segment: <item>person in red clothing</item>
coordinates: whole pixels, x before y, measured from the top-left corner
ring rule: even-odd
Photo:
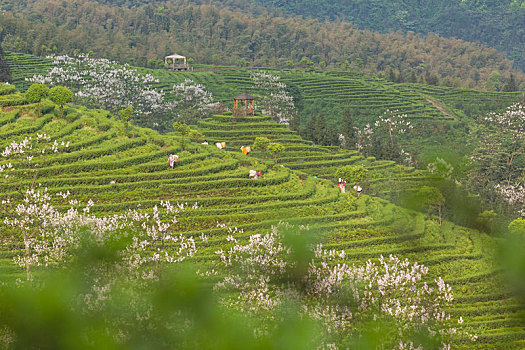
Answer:
[[[169,164],[172,169],[174,168],[174,161],[175,163],[174,156],[170,153],[168,151],[168,160]]]

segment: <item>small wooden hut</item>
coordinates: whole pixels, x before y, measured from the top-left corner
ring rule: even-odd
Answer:
[[[188,63],[186,58],[187,57],[176,54],[172,54],[174,55],[166,56],[165,59],[165,68],[169,70],[176,71],[185,71],[192,70],[192,69]]]
[[[250,113],[254,117],[255,109],[255,97],[254,97],[244,92],[239,95],[234,97],[233,114],[235,116],[246,116]]]

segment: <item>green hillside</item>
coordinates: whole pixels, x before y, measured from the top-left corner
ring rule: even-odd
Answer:
[[[396,110],[407,115],[417,127],[417,131],[404,140],[404,147],[414,154],[424,163],[428,154],[447,152],[444,147],[454,153],[456,157],[462,157],[468,154],[466,146],[470,130],[477,124],[473,117],[482,116],[494,111],[502,110],[524,98],[524,92],[495,92],[443,87],[411,83],[395,84],[384,79],[358,72],[330,71],[308,71],[292,69],[267,69],[271,74],[278,75],[287,86],[293,89],[292,94],[304,106],[299,115],[303,130],[311,115],[323,114],[336,133],[344,133],[342,122],[344,110],[350,111],[355,126],[364,126],[387,109]],[[152,74],[160,81],[152,86],[167,92],[175,85],[190,79],[202,85],[213,94],[214,99],[231,107],[231,97],[245,91],[257,94],[250,76],[255,69],[241,69],[225,66],[197,66],[195,71],[174,73],[161,69],[141,69],[142,72]],[[53,67],[52,60],[31,55],[10,52],[5,56],[11,68],[14,84],[24,91],[31,85],[24,79],[37,74],[44,74]]]
[[[76,52],[83,52],[144,67],[161,67],[164,56],[175,53],[182,54],[202,64],[278,67],[333,69],[350,68],[374,74],[381,74],[396,82],[421,82],[468,88],[514,91],[525,82],[525,76],[504,53],[480,44],[481,38],[469,36],[470,43],[456,38],[461,35],[452,35],[448,38],[431,33],[424,35],[393,30],[386,22],[390,19],[419,17],[419,13],[412,15],[412,8],[430,7],[437,13],[439,25],[450,28],[448,17],[463,13],[459,10],[444,14],[446,2],[440,0],[437,10],[427,3],[416,6],[410,1],[391,10],[389,1],[360,2],[359,6],[367,8],[365,13],[353,12],[357,17],[378,25],[385,24],[380,34],[347,21],[328,21],[286,16],[280,17],[260,6],[238,8],[232,4],[246,1],[175,1],[156,0],[147,2],[79,0],[41,0],[36,1],[0,1],[0,21],[2,25],[0,40],[5,50],[29,53],[43,56],[50,53],[71,55]],[[511,21],[497,19],[506,27],[495,36],[505,47],[495,46],[505,51],[514,50],[510,57],[517,60],[523,56],[522,35],[523,11],[517,11]],[[322,9],[333,8],[324,1],[271,3],[272,7],[298,5],[306,11],[314,11],[324,18]],[[461,30],[483,28],[482,33],[492,36],[491,22],[486,23],[474,13],[471,17],[476,22],[460,26]],[[344,16],[348,8],[340,7],[335,12]],[[492,19],[490,8],[482,17]],[[512,75],[516,84],[509,86]],[[356,1],[345,4],[352,7]]]
[[[185,235],[199,236],[203,233],[209,237],[192,261],[205,266],[218,259],[215,250],[228,248],[232,244],[226,237],[232,233],[216,224],[221,223],[244,230],[233,234],[242,243],[251,234],[265,232],[280,221],[304,225],[317,229],[326,248],[344,250],[350,262],[361,262],[383,255],[394,254],[429,266],[431,276],[440,276],[453,286],[455,301],[451,310],[455,317],[463,316],[465,329],[479,337],[473,344],[469,338],[457,338],[455,348],[472,349],[520,348],[525,343],[525,329],[520,321],[521,303],[504,291],[505,279],[495,263],[497,241],[485,234],[447,222],[442,225],[420,213],[405,209],[374,195],[388,192],[395,187],[409,188],[432,183],[433,178],[425,172],[370,158],[366,159],[352,151],[343,151],[334,147],[322,147],[303,140],[295,133],[261,115],[232,119],[231,115],[219,115],[200,121],[198,127],[211,145],[186,143],[185,151],[181,151],[181,139],[177,134],[160,135],[151,130],[134,127],[128,138],[121,121],[117,121],[105,111],[74,107],[67,108],[64,119],[58,118],[53,106],[46,102],[43,117],[36,117],[33,105],[27,104],[22,96],[9,89],[3,89],[0,101],[0,147],[4,147],[11,141],[42,133],[70,144],[66,152],[51,155],[38,171],[38,183],[53,193],[69,190],[72,195],[66,200],[53,199],[55,205],[67,209],[69,199],[93,200],[92,212],[102,216],[132,208],[150,208],[164,200],[198,203],[198,209],[182,213],[178,219],[178,230]],[[334,169],[349,164],[362,164],[370,170],[364,194],[357,199],[351,192],[342,195],[334,183]],[[240,145],[251,145],[256,136],[265,136],[287,147],[276,165],[266,154],[255,151],[246,156],[239,151]],[[0,267],[3,278],[14,278],[22,275],[22,270],[14,266],[11,260],[23,247],[12,244],[8,231],[3,230]],[[21,163],[16,163],[16,174],[22,183],[31,183],[33,174],[25,172]],[[173,170],[168,168],[166,152],[173,152],[180,155],[179,165]],[[248,175],[250,169],[262,170],[265,178],[250,179]],[[219,150],[211,142],[226,141],[227,149]],[[4,194],[9,188],[1,184],[0,191]]]
[[[405,113],[411,118],[423,118],[447,120],[455,119],[436,108],[427,97],[444,105],[454,117],[459,118],[463,115],[479,115],[507,107],[523,98],[524,92],[495,92],[433,86],[424,84],[396,84],[381,78],[358,72],[328,71],[308,71],[288,69],[265,69],[278,76],[289,86],[297,87],[303,100],[310,104],[314,102],[329,103],[351,108],[361,108],[380,113],[386,109],[397,110],[401,113]],[[160,82],[152,85],[167,92],[175,85],[190,79],[202,85],[212,92],[215,99],[230,106],[232,97],[244,91],[256,92],[250,77],[251,72],[258,68],[244,69],[224,66],[199,67],[193,72],[170,72],[163,69],[140,69],[158,78]],[[6,61],[11,69],[12,81],[21,91],[25,91],[30,85],[25,79],[36,74],[44,74],[53,67],[52,60],[36,56],[19,53],[7,52]]]
[[[417,33],[437,33],[448,38],[453,37],[473,42],[481,42],[505,52],[523,69],[525,65],[524,26],[525,2],[518,0],[492,1],[464,1],[456,0],[423,2],[419,1],[386,1],[382,0],[366,1],[321,1],[302,0],[290,2],[267,0],[256,0],[255,2],[273,10],[278,9],[290,15],[298,15],[309,17],[334,20],[339,19],[344,19],[355,24],[360,28],[365,28],[380,32],[386,32],[390,30],[413,31]],[[252,2],[241,2],[245,7]]]

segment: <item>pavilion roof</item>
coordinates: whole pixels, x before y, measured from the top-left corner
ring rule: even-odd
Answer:
[[[250,95],[245,92],[244,92],[239,95],[234,97],[233,99],[236,100],[255,100],[256,98]]]
[[[176,54],[172,54],[174,55],[167,56],[164,58],[177,59],[183,59],[187,57]]]

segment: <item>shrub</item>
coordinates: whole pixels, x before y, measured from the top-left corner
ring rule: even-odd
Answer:
[[[338,178],[340,178],[352,185],[357,184],[361,182],[365,179],[368,172],[364,165],[348,165],[343,167],[336,170],[335,175]]]
[[[277,163],[278,156],[285,151],[285,146],[279,143],[273,142],[274,143],[269,143],[267,147],[267,151],[271,153],[274,158],[274,162]]]
[[[38,103],[38,115],[40,116],[42,112],[41,109],[41,101],[49,95],[49,89],[46,85],[38,83],[33,83],[26,92],[25,94],[26,100],[30,103]]]
[[[64,109],[64,105],[71,102],[73,98],[73,93],[68,89],[62,86],[56,86],[49,91],[49,96],[51,100],[52,101],[56,104],[59,105],[61,113],[61,118],[63,117]]]

